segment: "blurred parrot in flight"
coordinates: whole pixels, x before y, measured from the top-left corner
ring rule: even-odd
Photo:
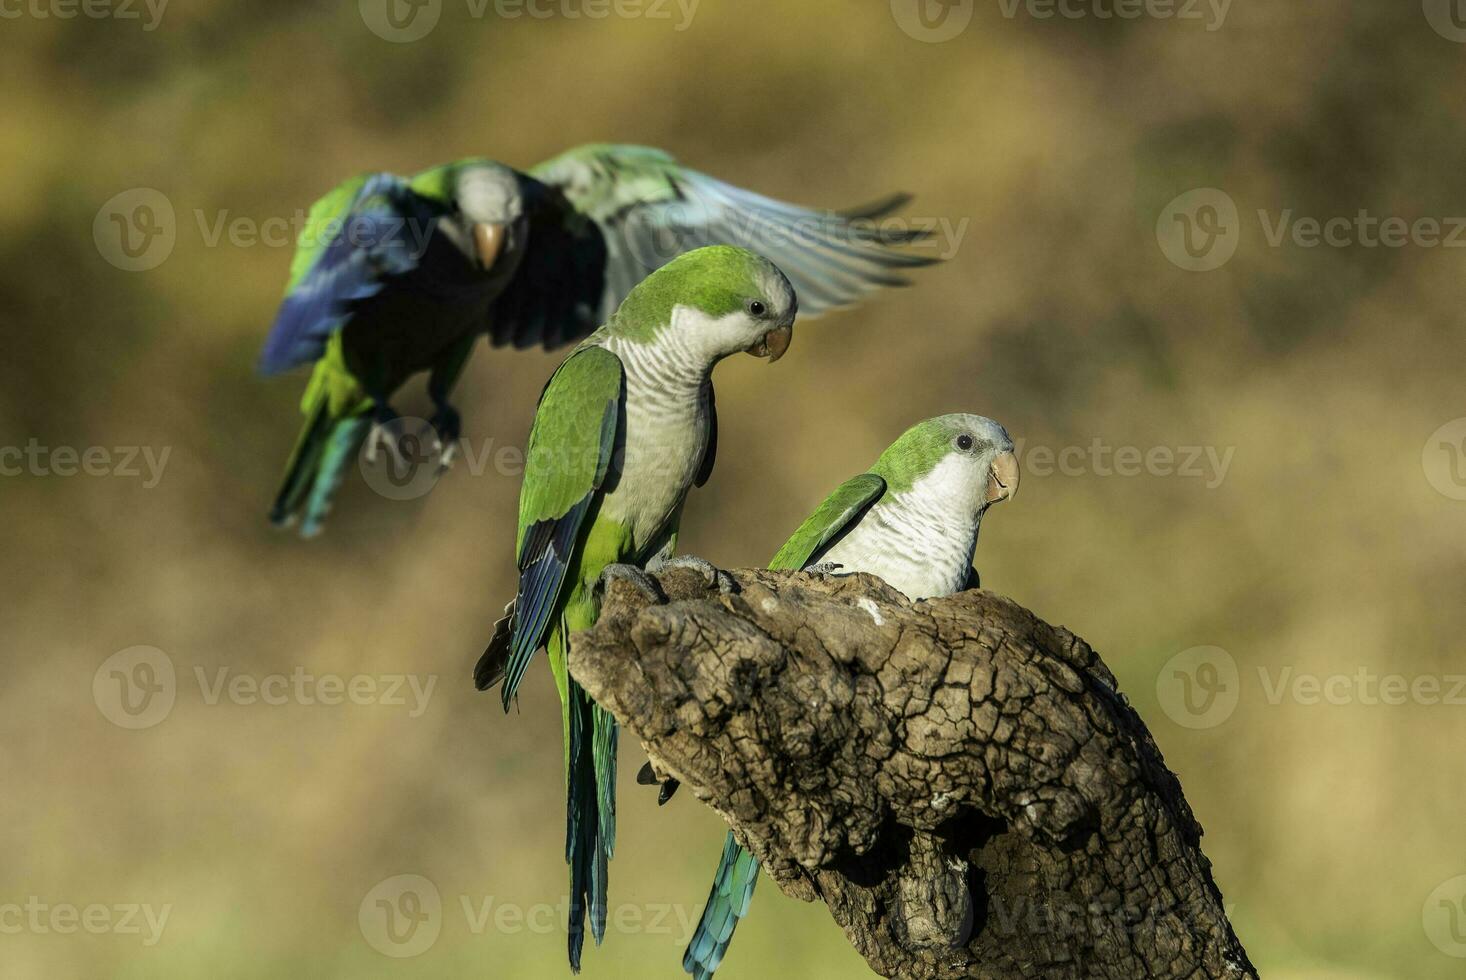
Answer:
[[[680,255],[633,288],[616,313],[563,360],[541,395],[527,449],[516,547],[519,587],[509,615],[500,621],[474,673],[480,691],[502,682],[502,704],[507,711],[535,651],[545,646],[562,706],[567,792],[567,858],[571,881],[569,963],[578,973],[587,914],[596,943],[603,938],[606,920],[607,868],[615,843],[616,722],[567,675],[567,637],[595,624],[602,577],[629,577],[651,589],[639,569],[653,562],[711,567],[695,557],[672,559],[685,497],[691,485],[701,486],[711,474],[717,442],[717,419],[710,372],[721,359],[740,351],[777,361],[790,343],[797,301],[790,282],[772,262],[742,248],[712,245]]]
[[[477,157],[437,166],[406,179],[386,172],[354,177],[314,204],[299,238],[285,295],[260,359],[260,371],[270,376],[311,362],[315,368],[300,405],[305,421],[270,514],[279,527],[297,522],[303,537],[317,534],[352,460],[366,441],[369,460],[380,447],[400,465],[402,452],[389,426],[397,418],[389,399],[408,378],[426,370],[442,466],[451,462],[461,422],[448,398],[480,334],[495,346],[554,348],[578,341],[606,320],[644,276],[685,251],[715,243],[751,247],[786,270],[807,315],[852,303],[876,287],[906,285],[902,271],[938,260],[891,248],[924,239],[924,231],[878,228],[878,223],[910,200],[901,194],[843,213],[814,211],[761,196],[687,168],[659,149],[596,143],[571,150],[526,172]]]
[[[839,486],[783,545],[768,567],[775,569],[800,569],[818,565],[819,570],[875,574],[913,600],[949,595],[979,585],[972,562],[982,518],[989,506],[1015,494],[1020,477],[1012,440],[1000,424],[978,415],[956,414],[925,420],[906,431],[867,471]],[[737,924],[748,912],[759,871],[758,860],[740,846],[730,830],[704,912],[683,957],[683,968],[697,980],[708,980],[721,963]]]

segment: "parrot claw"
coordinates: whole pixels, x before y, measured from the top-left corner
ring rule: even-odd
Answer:
[[[437,451],[440,457],[439,466],[440,472],[451,468],[457,456],[461,434],[461,416],[451,405],[441,402],[436,405],[436,412],[429,421],[437,436]]]
[[[602,595],[612,580],[621,580],[629,583],[655,604],[661,603],[664,598],[657,585],[644,570],[634,565],[622,563],[613,563],[604,568],[596,585]]]
[[[642,785],[655,785],[659,787],[658,806],[663,806],[673,797],[681,783],[674,777],[668,776],[663,780],[659,780],[650,760],[642,766],[637,776],[637,784]]]
[[[804,570],[806,572],[821,575],[829,575],[837,573],[844,567],[842,564],[834,562],[824,562],[808,566]]]
[[[399,472],[404,470],[410,465],[400,445],[402,430],[400,416],[384,404],[379,406],[374,414],[371,428],[367,440],[365,457],[367,464],[376,465],[379,451],[384,451],[390,465],[394,466]]]
[[[737,593],[737,585],[731,576],[704,559],[693,555],[682,555],[661,560],[657,563],[654,570],[659,572],[675,568],[690,568],[700,572],[709,587],[716,587],[721,595],[729,595]]]

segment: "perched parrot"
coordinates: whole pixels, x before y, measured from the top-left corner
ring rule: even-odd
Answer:
[[[298,241],[285,296],[259,362],[262,373],[274,374],[311,362],[316,366],[300,405],[305,421],[271,512],[272,522],[286,527],[298,519],[303,536],[317,534],[352,460],[369,436],[369,458],[381,447],[400,464],[405,462],[388,426],[396,417],[388,399],[410,376],[426,370],[443,465],[450,463],[461,420],[448,399],[478,336],[485,335],[494,346],[555,348],[581,339],[606,320],[642,278],[682,252],[715,243],[753,248],[787,270],[807,315],[853,302],[877,287],[907,284],[900,271],[937,261],[890,247],[919,241],[924,232],[876,227],[910,198],[900,194],[842,214],[810,210],[754,194],[682,166],[660,149],[600,144],[579,147],[524,172],[482,158],[457,161],[405,178],[386,173],[358,176],[340,185],[313,206]]]
[[[819,568],[847,573],[863,572],[877,575],[913,600],[952,594],[979,585],[972,562],[981,520],[988,507],[1015,494],[1020,477],[1011,437],[1000,424],[978,415],[954,414],[926,420],[910,428],[882,454],[870,470],[839,486],[784,544],[768,567],[776,569]],[[683,968],[697,980],[709,979],[722,961],[736,925],[748,912],[759,870],[758,859],[743,849],[729,832],[705,910],[683,958]]]
[[[616,723],[566,673],[567,636],[594,624],[598,609],[597,587],[604,575],[631,577],[650,589],[639,569],[651,561],[709,566],[697,559],[671,559],[686,493],[709,478],[717,444],[717,421],[710,372],[721,359],[741,351],[777,361],[791,340],[797,300],[790,282],[772,262],[738,247],[713,245],[680,255],[633,288],[616,313],[562,361],[541,396],[528,443],[516,548],[520,587],[474,672],[480,691],[502,681],[502,703],[507,712],[535,650],[545,646],[563,707],[567,795],[567,857],[571,878],[570,965],[579,971],[587,912],[597,944],[604,937],[608,866],[615,844]]]

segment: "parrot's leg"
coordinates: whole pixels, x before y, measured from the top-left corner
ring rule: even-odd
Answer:
[[[604,568],[597,583],[597,590],[602,593],[614,579],[629,582],[654,603],[661,603],[663,597],[655,582],[640,568],[634,565],[613,562]]]
[[[428,392],[436,410],[430,421],[438,436],[441,468],[445,469],[451,466],[458,452],[458,445],[461,435],[461,415],[448,400],[451,392],[462,372],[478,335],[471,334],[446,349],[431,368],[428,384]]]
[[[816,564],[807,566],[802,570],[809,573],[824,575],[836,574],[844,567],[842,564],[834,562],[823,562]]]
[[[404,470],[410,465],[398,442],[401,435],[400,417],[383,396],[370,394],[375,406],[372,412],[372,425],[367,439],[366,460],[369,464],[376,464],[378,450],[384,450],[389,459],[389,463],[399,470]]]
[[[691,555],[682,555],[674,557],[664,557],[658,556],[658,560],[648,566],[651,571],[658,572],[675,568],[690,568],[700,572],[708,586],[716,586],[720,594],[727,595],[736,593],[737,587],[732,577],[703,558]]]

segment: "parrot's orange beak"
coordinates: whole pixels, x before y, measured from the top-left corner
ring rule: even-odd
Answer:
[[[505,225],[485,223],[474,224],[473,235],[475,249],[482,269],[486,271],[492,268],[502,250],[506,235]]]
[[[787,351],[792,339],[792,326],[785,325],[775,328],[765,333],[762,337],[746,350],[751,354],[757,357],[767,357],[770,363],[776,361]]]
[[[1001,453],[993,462],[986,494],[986,502],[993,503],[1015,496],[1019,483],[1019,466],[1013,451]]]

